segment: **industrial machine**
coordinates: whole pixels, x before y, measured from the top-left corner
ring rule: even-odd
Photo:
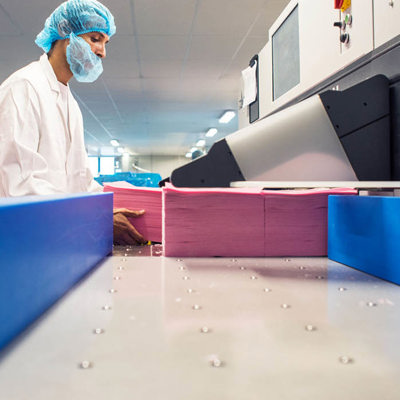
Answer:
[[[249,61],[250,66],[257,62],[254,79],[257,94],[253,102],[239,111],[239,130],[214,144],[206,155],[172,172],[170,181],[176,186],[203,187],[227,186],[236,181],[385,181],[400,179],[400,124],[398,107],[400,96],[400,30],[395,20],[400,17],[399,7],[396,2],[355,0],[330,3],[292,0],[269,30],[268,41],[264,48]]]
[[[214,144],[207,155],[173,171],[171,181],[175,186],[190,187],[229,187],[231,182],[243,180],[252,181],[352,181],[356,180],[373,181],[391,181],[391,153],[389,91],[389,80],[381,75],[369,79],[342,92],[330,90],[313,96],[242,129],[230,135]]]

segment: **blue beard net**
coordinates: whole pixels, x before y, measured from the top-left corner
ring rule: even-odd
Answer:
[[[82,82],[93,82],[100,76],[103,71],[102,61],[91,49],[90,45],[82,38],[71,33],[70,38],[70,42],[66,50],[67,61],[73,74],[77,81]]]

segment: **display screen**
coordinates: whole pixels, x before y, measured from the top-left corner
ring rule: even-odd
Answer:
[[[273,66],[272,70],[273,76],[273,100],[277,99],[299,83],[300,83],[300,68],[299,45],[299,24],[298,7],[297,5],[291,13],[275,32],[272,37],[272,62]]]

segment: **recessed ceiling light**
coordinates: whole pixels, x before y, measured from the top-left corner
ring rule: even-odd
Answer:
[[[185,156],[187,158],[192,158],[192,152],[187,152]]]
[[[118,147],[119,145],[119,141],[115,139],[111,139],[113,140],[110,140],[110,144],[115,147]]]
[[[196,146],[200,147],[204,147],[206,143],[206,141],[207,140],[201,139],[197,141]]]
[[[207,131],[206,136],[207,137],[212,137],[219,131],[215,128],[211,128]]]
[[[221,117],[219,120],[219,123],[228,123],[235,117],[236,113],[233,111],[226,111]]]
[[[122,147],[118,147],[117,151],[122,154],[123,152],[124,154],[124,148]]]

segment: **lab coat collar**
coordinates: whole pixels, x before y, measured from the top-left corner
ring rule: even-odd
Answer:
[[[62,98],[59,83],[56,76],[52,66],[49,61],[46,52],[40,58],[39,62],[44,72],[50,86],[51,90],[57,93],[56,104],[60,112],[64,125],[65,131],[68,132],[69,140],[72,141],[71,124],[71,108],[69,108],[68,113],[67,119],[65,119],[64,113],[61,107],[61,102]],[[71,93],[68,89],[68,96],[72,97]],[[69,104],[71,104],[71,100],[69,100]]]
[[[48,57],[46,53],[44,53],[40,58],[39,62],[44,72],[47,79],[52,90],[57,92],[59,95],[60,91],[60,90],[57,78],[53,69],[48,59]]]

